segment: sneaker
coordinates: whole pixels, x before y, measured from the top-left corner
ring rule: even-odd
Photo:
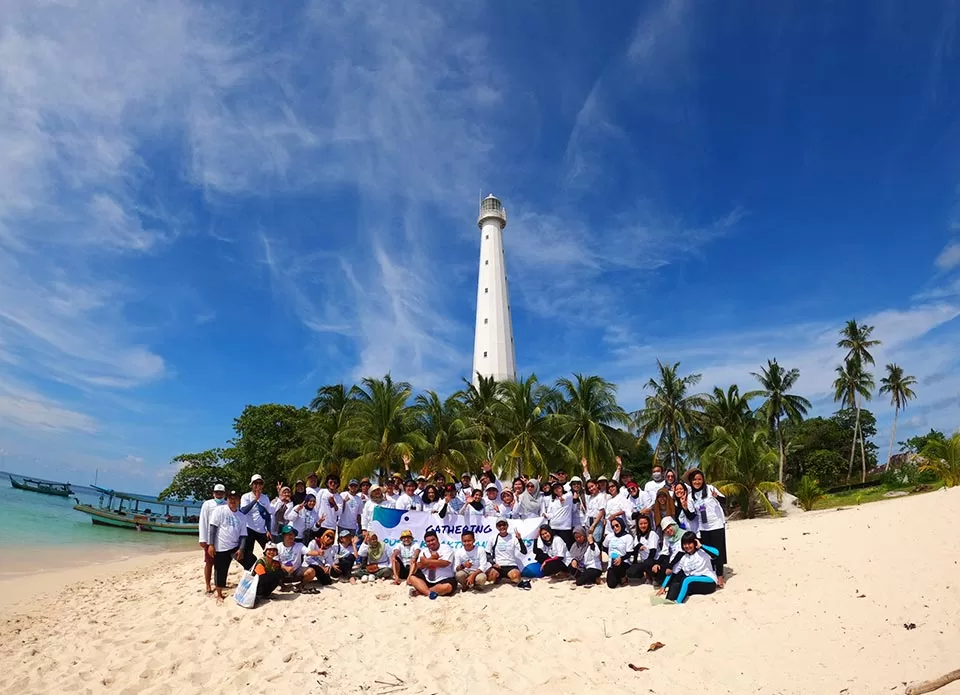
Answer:
[[[435,600],[438,596],[437,592],[432,591],[430,592],[429,592],[428,596],[430,600]]]
[[[530,580],[522,580],[517,584],[517,588],[522,589],[529,590],[532,588]]]

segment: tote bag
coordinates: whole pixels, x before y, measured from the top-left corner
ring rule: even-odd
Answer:
[[[259,576],[252,571],[248,571],[242,575],[237,588],[234,594],[234,597],[238,605],[245,608],[253,608],[255,604],[259,578]]]

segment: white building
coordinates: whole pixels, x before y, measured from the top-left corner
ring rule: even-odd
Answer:
[[[506,225],[506,212],[500,200],[491,195],[481,201],[478,220],[481,236],[474,353],[472,379],[476,385],[478,373],[484,377],[493,376],[497,381],[516,380],[516,361],[503,241],[503,230]]]

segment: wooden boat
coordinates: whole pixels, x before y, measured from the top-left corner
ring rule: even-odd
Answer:
[[[77,500],[73,508],[90,516],[93,524],[153,532],[187,535],[198,533],[199,505],[189,502],[168,502],[148,497],[101,488],[94,485],[93,488],[102,493],[98,505],[83,504]]]
[[[65,497],[73,496],[73,492],[69,483],[62,483],[22,477],[19,480],[11,475],[10,480],[12,488],[54,496]]]

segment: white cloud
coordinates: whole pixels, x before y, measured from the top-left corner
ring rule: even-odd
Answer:
[[[124,457],[124,461],[130,464],[139,465],[144,463],[144,458],[139,456],[132,455],[128,455]]]
[[[48,431],[75,431],[85,433],[93,433],[97,431],[97,422],[88,415],[65,407],[56,401],[28,389],[0,380],[0,422],[33,430]]]
[[[948,271],[960,266],[960,242],[952,242],[945,247],[938,256],[935,262],[936,267],[942,271]]]

